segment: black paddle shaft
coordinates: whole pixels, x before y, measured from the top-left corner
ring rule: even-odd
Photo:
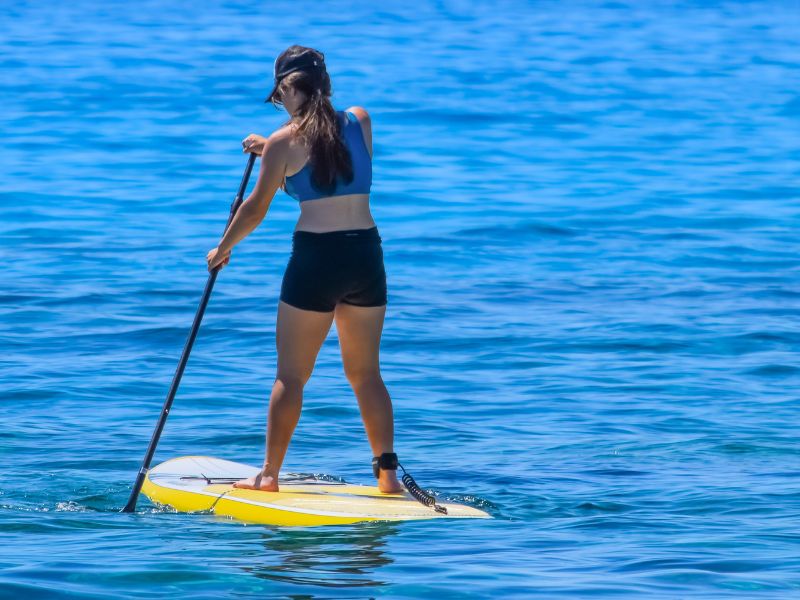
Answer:
[[[136,479],[127,504],[121,512],[134,512],[138,497],[164,427],[196,337],[218,273],[222,265],[222,263],[212,270],[209,276],[189,335],[185,345],[157,424],[152,436],[143,462]],[[251,153],[237,194],[231,206],[229,218],[225,228],[227,230],[242,203],[247,184],[256,158],[256,154]]]

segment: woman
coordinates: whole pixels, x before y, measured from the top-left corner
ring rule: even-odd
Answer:
[[[292,252],[282,282],[276,327],[277,373],[270,397],[265,460],[262,470],[253,477],[237,482],[234,487],[278,492],[278,476],[288,445],[301,413],[303,389],[312,372],[317,354],[335,318],[345,373],[355,393],[373,454],[373,467],[381,492],[394,493],[403,490],[396,476],[397,458],[393,451],[393,414],[391,401],[379,371],[379,346],[386,307],[386,282],[380,236],[369,210],[372,146],[370,117],[362,107],[352,107],[346,111],[336,111],[330,103],[331,85],[322,53],[310,48],[294,45],[279,55],[274,64],[274,87],[266,101],[285,108],[291,118],[267,138],[252,133],[243,140],[244,152],[259,154],[262,159],[257,183],[219,243],[207,256],[209,270],[229,264],[231,249],[261,223],[279,186],[300,202],[301,213],[293,235]]]

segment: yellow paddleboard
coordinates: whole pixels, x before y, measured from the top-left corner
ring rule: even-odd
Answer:
[[[171,459],[149,470],[141,491],[153,502],[170,506],[180,512],[206,511],[246,522],[282,526],[309,526],[347,524],[365,521],[395,521],[449,518],[492,518],[488,513],[466,505],[436,503],[447,509],[447,514],[442,514],[418,501],[406,491],[395,494],[383,494],[374,486],[356,485],[288,474],[279,478],[280,492],[269,492],[233,488],[232,481],[251,477],[260,470],[256,467],[217,458],[202,456],[190,456]]]

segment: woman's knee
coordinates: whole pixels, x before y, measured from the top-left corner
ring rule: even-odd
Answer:
[[[273,386],[273,390],[278,392],[294,394],[302,394],[305,383],[308,381],[309,377],[304,374],[284,373],[278,373]]]
[[[375,368],[365,369],[355,369],[345,367],[345,375],[354,390],[361,388],[373,386],[383,386],[383,381],[379,369]]]

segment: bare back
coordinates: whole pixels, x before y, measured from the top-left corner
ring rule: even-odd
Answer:
[[[316,232],[355,229],[366,229],[376,226],[369,208],[369,194],[354,194],[318,198],[300,203],[301,213],[294,230]],[[309,148],[305,143],[294,135],[289,135],[287,154],[286,178],[300,171],[309,160]],[[365,142],[371,159],[373,153],[371,123],[368,113],[360,106],[346,109],[357,117],[363,133]],[[284,127],[291,132],[295,126],[291,124]]]

